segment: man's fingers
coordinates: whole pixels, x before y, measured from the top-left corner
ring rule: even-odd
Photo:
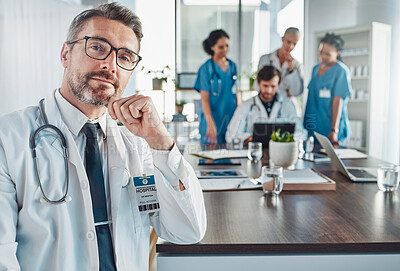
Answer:
[[[147,100],[145,96],[141,95],[134,95],[129,97],[118,99],[112,99],[111,97],[108,106],[110,116],[114,119],[118,119],[120,122],[129,124],[135,122],[134,120],[142,117],[143,113],[142,111]]]

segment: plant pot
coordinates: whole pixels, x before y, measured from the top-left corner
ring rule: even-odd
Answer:
[[[176,110],[178,114],[182,114],[184,106],[179,105],[179,107],[177,104],[176,109]]]
[[[158,78],[153,78],[152,80],[153,90],[162,90],[162,88],[163,80]]]
[[[254,85],[255,81],[254,78],[250,77],[249,80],[249,90],[253,90],[254,89]]]
[[[298,158],[298,142],[277,142],[270,140],[269,145],[269,156],[271,160],[271,161],[274,165],[281,166],[286,168],[291,166],[295,164]]]

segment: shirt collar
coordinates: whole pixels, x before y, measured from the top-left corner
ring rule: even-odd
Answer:
[[[60,111],[61,116],[63,120],[66,124],[70,131],[76,136],[78,135],[81,129],[87,122],[94,123],[99,123],[102,131],[103,135],[106,135],[106,114],[104,114],[100,117],[94,120],[89,119],[78,109],[74,106],[68,101],[60,94],[59,88],[55,93],[55,98]]]

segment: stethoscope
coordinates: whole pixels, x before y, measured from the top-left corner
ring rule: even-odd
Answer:
[[[213,96],[219,96],[221,92],[222,82],[220,75],[216,72],[215,62],[211,59],[211,64],[212,70],[210,84],[211,82],[211,92]],[[218,82],[218,90],[216,91],[215,92],[214,83],[214,77],[216,77]],[[232,61],[228,59],[229,67],[230,71],[233,73],[233,65]],[[237,79],[237,75],[235,74],[232,74],[232,82],[233,80],[232,87]]]
[[[39,202],[45,203],[54,204],[56,205],[71,201],[72,197],[68,195],[69,181],[68,153],[67,144],[66,138],[60,130],[60,129],[53,125],[49,124],[47,117],[44,110],[44,98],[39,103],[39,110],[41,118],[44,124],[38,128],[31,134],[29,144],[32,151],[32,158],[33,156],[35,174],[39,184],[40,190],[41,188],[42,197]],[[61,141],[63,152],[64,161],[66,174],[65,175],[65,193],[60,199],[56,200],[52,200],[47,197],[42,186],[42,185],[38,171],[37,161],[36,146],[36,142],[35,140],[37,135],[44,129],[52,130],[56,133]]]

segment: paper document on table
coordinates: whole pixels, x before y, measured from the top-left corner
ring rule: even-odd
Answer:
[[[367,158],[369,157],[365,154],[354,149],[335,149],[335,152],[339,159],[362,159]],[[320,152],[325,153],[326,155],[326,153],[325,149],[321,149]]]
[[[335,149],[335,153],[337,154],[340,159],[359,159],[366,158],[369,157],[365,154],[358,151],[354,149]]]
[[[194,155],[210,159],[215,159],[234,158],[247,158],[247,154],[248,152],[246,149],[242,150],[234,150],[220,149],[218,150],[209,150],[203,151],[193,152],[190,154]]]
[[[201,186],[203,191],[227,190],[248,189],[258,189],[262,186],[261,182],[258,183],[255,181],[252,182],[249,178],[233,178],[231,179],[199,179]]]
[[[327,183],[330,181],[328,180],[312,170],[313,169],[307,168],[307,169],[293,170],[284,170],[283,174],[284,180],[284,184],[289,183],[287,184],[300,183],[308,183],[306,184],[313,183]]]

